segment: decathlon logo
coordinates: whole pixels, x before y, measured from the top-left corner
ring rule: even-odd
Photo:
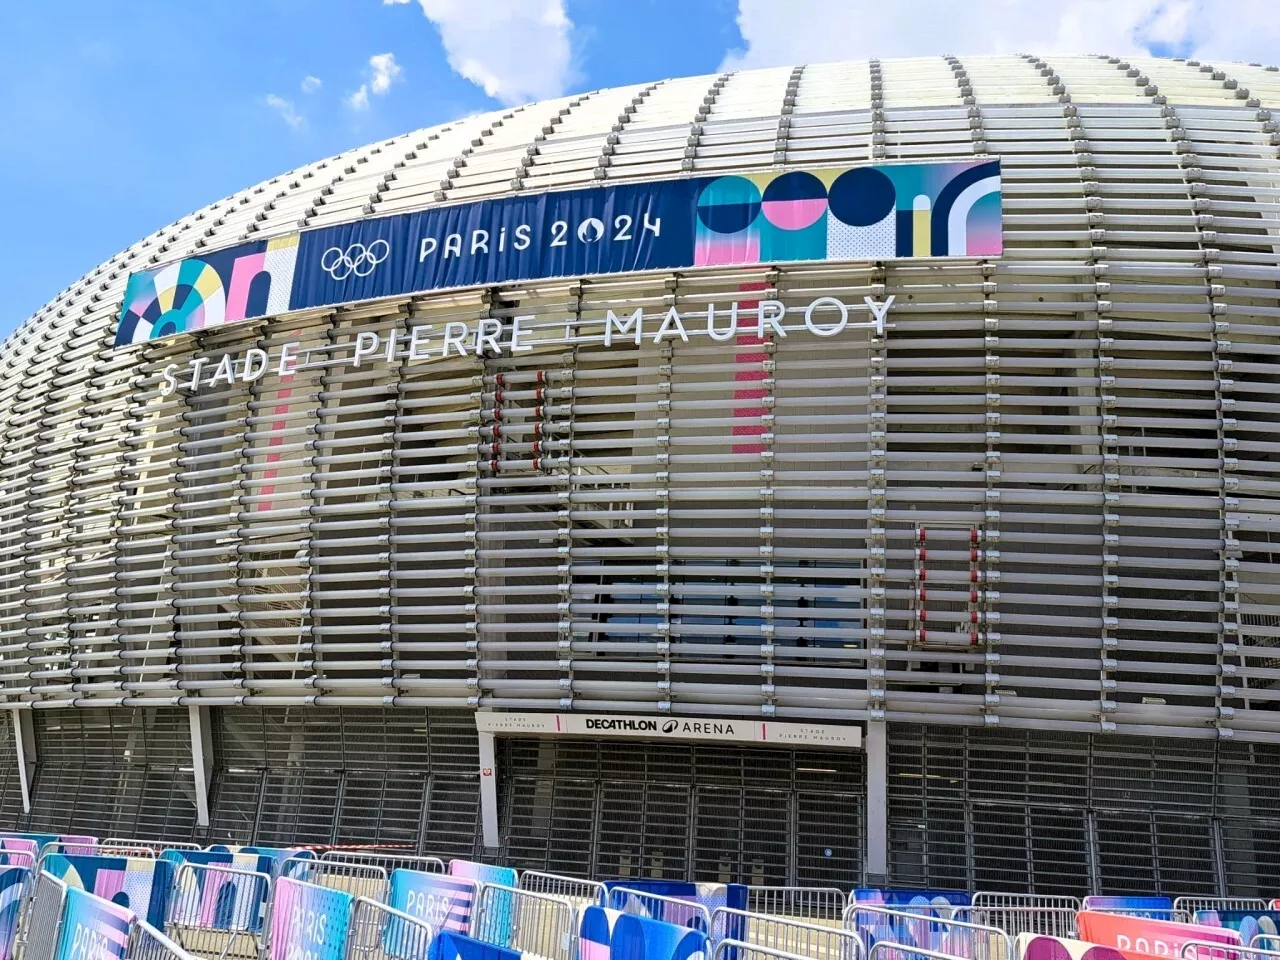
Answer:
[[[667,720],[662,726],[662,732],[667,734],[675,732],[679,726],[679,722],[675,720]]]
[[[386,260],[390,252],[390,247],[387,241],[379,239],[367,245],[356,242],[345,249],[335,246],[325,250],[320,259],[320,267],[336,281],[342,281],[353,275],[359,277],[368,277],[380,263]]]

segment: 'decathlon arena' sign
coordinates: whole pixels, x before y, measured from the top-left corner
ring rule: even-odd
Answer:
[[[988,257],[1002,252],[1000,161],[983,159],[693,177],[577,189],[438,206],[416,212],[361,220],[234,246],[131,275],[125,294],[115,342],[119,346],[292,311],[463,287],[543,279],[710,266],[937,257]]]
[[[771,721],[757,719],[585,714],[573,713],[500,713],[479,710],[475,715],[478,732],[510,736],[548,736],[593,737],[718,742],[742,742],[781,746],[815,746],[858,749],[861,745],[861,727]]]

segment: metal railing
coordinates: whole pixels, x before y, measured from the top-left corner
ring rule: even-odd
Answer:
[[[709,933],[711,925],[711,914],[704,905],[697,902],[676,897],[665,896],[623,887],[613,887],[608,890],[608,907],[629,914],[645,916]]]
[[[198,960],[193,955],[185,950],[171,939],[140,918],[133,923],[126,950],[126,960]]]
[[[924,960],[965,960],[965,958],[939,951],[885,941],[873,944],[869,951],[868,960],[911,960],[911,958],[924,958]]]
[[[837,927],[730,908],[717,908],[712,914],[710,932],[711,942],[718,943],[726,940],[803,956],[816,960],[864,960],[866,952],[861,939],[855,932]]]
[[[267,874],[218,865],[205,865],[183,862],[177,866],[169,901],[165,932],[183,949],[208,960],[256,960],[260,952],[266,911],[271,891],[271,878]]]
[[[367,898],[361,897],[355,901],[350,932],[346,945],[345,960],[425,960],[437,931],[426,921]]]
[[[1280,960],[1280,952],[1260,949],[1216,941],[1191,940],[1183,943],[1180,954],[1183,960]]]
[[[113,847],[137,847],[150,849],[157,855],[167,849],[176,849],[197,851],[204,849],[197,843],[186,841],[171,841],[141,838],[132,838],[110,837],[100,841],[100,846]]]
[[[935,916],[900,908],[893,908],[856,902],[845,911],[844,926],[859,934],[866,943],[892,942],[915,949],[932,950],[945,946],[950,954],[977,960],[1012,960],[1016,957],[1012,937],[1003,930],[991,926]]]
[[[67,884],[43,870],[37,877],[32,896],[23,913],[18,936],[20,954],[24,960],[53,960],[63,919],[64,906],[68,888]]]
[[[577,907],[571,900],[542,893],[494,884],[482,884],[479,890],[472,916],[470,935],[475,939],[548,960],[577,960]]]
[[[772,948],[734,940],[723,940],[716,944],[713,955],[713,960],[809,960],[806,957]]]
[[[1024,933],[1075,939],[1077,932],[1076,914],[1081,910],[1080,900],[1074,897],[986,892],[979,892],[973,896],[971,906],[957,908],[954,915],[957,919],[1002,929],[1012,938]]]
[[[280,876],[347,893],[356,898],[362,897],[378,902],[385,902],[389,886],[387,871],[380,866],[372,864],[298,857],[290,857],[281,865]]]
[[[1280,951],[1280,934],[1258,933],[1253,936],[1248,946],[1253,949],[1258,949],[1266,951],[1273,950]],[[1269,942],[1272,946],[1268,946]]]
[[[1186,896],[1176,898],[1173,902],[1174,914],[1181,914],[1194,918],[1195,913],[1200,910],[1267,910],[1269,902],[1262,898],[1242,898],[1207,896]]]
[[[747,912],[797,918],[807,920],[829,921],[837,924],[841,923],[848,899],[844,892],[834,887],[764,886],[749,886]]]
[[[324,862],[335,862],[380,867],[389,875],[394,869],[405,869],[430,873],[446,873],[446,866],[443,860],[439,857],[399,853],[391,850],[384,851],[370,850],[329,850],[321,853],[317,859]]]
[[[522,890],[549,895],[572,901],[578,907],[592,905],[605,905],[607,901],[605,885],[601,882],[536,871],[527,871],[519,875],[518,887]]]

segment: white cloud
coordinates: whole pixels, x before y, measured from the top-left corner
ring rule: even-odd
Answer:
[[[369,98],[369,90],[367,84],[362,84],[358,89],[345,98],[346,104],[351,108],[358,111],[364,111],[368,110],[370,105]]]
[[[400,76],[402,72],[401,66],[397,64],[393,53],[384,53],[371,56],[369,62],[372,73],[372,82],[371,89],[374,94],[381,95],[387,93],[391,86]]]
[[[575,78],[572,62],[571,37],[574,25],[565,12],[564,0],[418,0],[423,12],[438,30],[451,68],[462,77],[482,88],[487,95],[507,105],[562,95]],[[383,0],[384,5],[403,5],[411,0]]]
[[[352,110],[367,111],[370,107],[370,95],[384,96],[388,93],[392,85],[402,77],[403,68],[396,62],[394,53],[373,54],[369,59],[370,81],[363,84],[344,99],[346,103]],[[401,2],[408,2],[408,0],[384,0],[384,3]]]
[[[297,129],[305,122],[305,118],[297,112],[294,102],[275,94],[268,94],[264,99],[265,105],[277,113],[282,120],[292,129]]]
[[[319,90],[322,86],[322,80],[312,75],[308,75],[302,81],[300,87],[303,93],[309,94]]]
[[[1103,53],[1111,55],[1145,54],[1153,50],[1206,59],[1275,61],[1280,34],[1276,0],[1079,0],[1061,5],[1034,0],[969,0],[963,3],[922,0],[739,0],[737,22],[746,47],[730,52],[721,68],[726,70],[843,59],[936,55],[941,53],[976,54],[1028,52],[1034,54]]]

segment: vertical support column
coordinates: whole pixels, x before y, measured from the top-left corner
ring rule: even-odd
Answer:
[[[496,783],[495,738],[492,733],[478,732],[478,749],[480,768],[480,795],[483,844],[487,851],[493,851],[500,847],[500,840],[498,822],[498,805]]]
[[[38,758],[34,732],[33,715],[31,710],[11,710],[16,749],[23,811],[29,815],[31,811],[31,796],[35,769]]]
[[[188,707],[194,777],[195,796],[198,826],[206,828],[210,826],[210,815],[209,802],[213,763],[213,750],[210,708],[192,705]]]
[[[887,724],[882,720],[873,720],[868,721],[866,736],[866,818],[867,840],[865,884],[869,887],[884,887],[888,882],[887,848]]]

